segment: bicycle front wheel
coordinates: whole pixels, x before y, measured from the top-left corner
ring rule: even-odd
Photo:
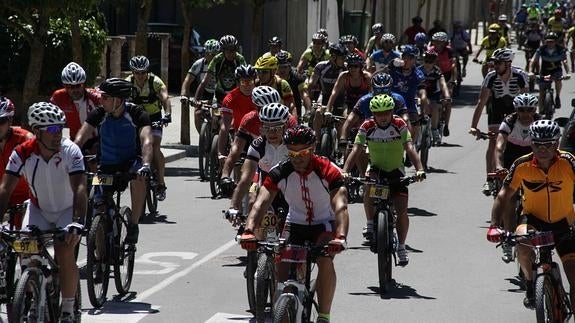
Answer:
[[[431,146],[431,130],[429,126],[430,125],[425,125],[421,130],[422,132],[421,137],[422,135],[420,146],[420,157],[423,168],[427,171],[428,169],[428,164],[429,150]]]
[[[273,315],[273,323],[283,323],[287,322],[291,323],[295,323],[297,321],[296,317],[297,313],[296,303],[297,304],[294,294],[281,294],[276,302],[274,306]]]
[[[149,212],[150,217],[157,214],[157,208],[158,202],[156,194],[156,189],[154,188],[158,185],[156,184],[152,185],[151,181],[156,179],[150,179],[146,181],[148,182],[147,183],[146,204]]]
[[[221,169],[218,158],[218,141],[219,135],[214,135],[211,145],[210,156],[210,188],[213,199],[214,198],[218,197],[220,194],[219,182],[221,177]]]
[[[324,156],[330,159],[330,161],[333,157],[333,151],[334,149],[332,143],[333,141],[330,134],[326,132],[326,133],[322,134],[320,143],[320,155]]]
[[[390,214],[388,209],[382,209],[377,212],[377,227],[376,238],[377,248],[378,270],[380,294],[386,293],[389,289],[389,284],[391,280],[392,273],[391,262],[391,238],[389,234],[391,230],[389,229],[391,224],[389,223],[390,219]]]
[[[546,119],[551,120],[552,120],[555,111],[554,104],[554,99],[551,93],[552,92],[547,91],[544,98],[544,105],[543,103],[544,109],[544,114]]]
[[[537,276],[535,283],[535,306],[537,322],[563,322],[563,317],[561,300],[553,280],[549,274],[541,274]]]
[[[92,225],[88,234],[87,241],[87,259],[86,268],[88,293],[91,305],[97,308],[101,307],[105,301],[109,282],[109,275],[110,269],[107,263],[107,250],[108,246],[106,238],[106,214],[100,213],[93,218]]]
[[[259,323],[265,323],[265,311],[269,299],[269,304],[272,304],[275,291],[275,268],[272,256],[265,253],[258,253],[257,255],[258,259],[255,282],[256,302],[256,321]]]
[[[37,322],[40,311],[40,292],[39,271],[34,269],[25,270],[20,278],[16,289],[11,311],[12,312],[11,317],[15,322]]]
[[[249,309],[250,313],[255,313],[256,309],[256,304],[255,281],[255,275],[257,268],[257,251],[247,251],[247,262],[245,272],[244,274],[246,279],[246,287],[248,299]]]
[[[128,293],[131,285],[133,275],[135,256],[135,246],[125,243],[125,238],[127,234],[127,226],[132,215],[132,211],[129,207],[125,206],[120,209],[119,217],[118,215],[115,219],[115,224],[117,228],[117,234],[114,238],[115,242],[114,244],[116,249],[114,263],[114,278],[116,289],[120,295],[124,295]]]
[[[211,129],[209,122],[204,122],[201,127],[198,146],[198,153],[199,173],[201,180],[209,180],[210,171],[210,151],[211,147],[208,145],[211,145],[210,137]]]

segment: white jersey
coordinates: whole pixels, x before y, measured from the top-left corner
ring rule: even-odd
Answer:
[[[246,158],[257,162],[260,169],[265,172],[268,173],[272,167],[279,163],[287,158],[287,147],[283,143],[276,147],[268,143],[266,139],[262,137],[258,137],[251,143],[247,153]]]
[[[208,67],[209,63],[207,62],[205,58],[201,58],[196,60],[187,72],[192,75],[196,81],[201,82],[204,78],[208,71]],[[216,81],[213,77],[206,85],[204,90],[209,93],[213,93],[215,90]]]
[[[42,158],[40,154],[37,139],[30,140],[16,147],[12,153],[6,168],[6,172],[19,177],[24,175],[31,191],[31,203],[41,210],[44,216],[48,218],[58,218],[60,214],[73,206],[73,194],[69,176],[75,174],[84,173],[84,167],[83,156],[79,147],[69,139],[63,137],[60,150],[47,161]]]

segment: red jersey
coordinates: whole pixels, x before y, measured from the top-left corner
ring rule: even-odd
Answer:
[[[236,134],[236,136],[243,138],[248,142],[260,136],[260,128],[262,124],[259,118],[257,109],[256,111],[252,111],[247,114],[242,118],[241,123]],[[296,118],[292,114],[287,122],[286,127],[289,128],[295,127],[298,123]]]
[[[23,128],[17,127],[11,127],[8,134],[8,137],[3,149],[0,154],[0,180],[4,174],[10,157],[15,147],[28,140],[31,133]],[[10,206],[22,203],[29,198],[30,195],[29,188],[24,177],[20,177],[17,185],[10,198],[9,203]]]
[[[438,53],[438,57],[436,63],[436,65],[440,68],[442,73],[447,73],[451,72],[453,68],[452,64],[452,60],[454,56],[455,58],[453,51],[449,45],[446,45],[441,52],[434,46],[432,46],[428,49],[432,49],[434,50]]]
[[[100,105],[100,93],[95,89],[86,89],[83,98],[76,102],[72,100],[64,88],[56,90],[52,95],[50,102],[61,108],[65,114],[67,125],[70,130],[70,138],[73,140],[89,114],[95,107]]]
[[[224,114],[231,115],[233,119],[232,124],[233,129],[239,129],[243,117],[250,112],[257,110],[257,106],[252,102],[251,95],[245,95],[240,91],[239,87],[236,87],[225,96],[222,102],[221,112]]]

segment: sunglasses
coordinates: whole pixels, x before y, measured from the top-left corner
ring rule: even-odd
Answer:
[[[248,85],[252,85],[256,82],[252,79],[241,79],[240,82],[241,85],[250,86]]]
[[[292,150],[288,150],[288,157],[293,158],[303,158],[311,155],[312,153],[312,148],[307,148],[297,151]]]
[[[261,133],[274,133],[283,132],[283,125],[278,125],[280,126],[262,126],[261,129]]]
[[[63,128],[63,126],[61,125],[49,125],[51,126],[47,126],[38,128],[38,129],[46,132],[50,134],[56,134],[62,132]]]
[[[538,150],[545,150],[549,151],[554,149],[556,143],[554,142],[541,143],[537,142],[532,142],[533,149],[534,148]]]
[[[8,123],[11,119],[11,117],[1,117],[0,120],[0,125],[4,125]]]
[[[64,87],[68,89],[77,89],[82,87],[84,85],[82,84],[76,84],[74,85],[70,84],[66,84]]]
[[[530,113],[535,112],[535,108],[527,107],[518,107],[517,110],[519,112],[528,112]]]

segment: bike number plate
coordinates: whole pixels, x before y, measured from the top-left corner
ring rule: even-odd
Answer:
[[[35,240],[19,240],[21,239],[13,241],[12,246],[15,252],[20,253],[31,254],[35,254],[39,253],[38,242]]]
[[[276,214],[269,212],[267,212],[262,219],[260,223],[260,227],[264,228],[268,228],[272,227],[275,229],[277,225],[277,218]]]
[[[219,116],[221,115],[220,110],[219,108],[212,108],[212,112],[213,116]]]
[[[369,197],[373,198],[386,199],[388,198],[389,194],[389,186],[382,186],[374,185],[370,187],[369,192]]]
[[[281,260],[281,262],[296,263],[306,263],[308,250],[305,248],[300,247],[291,245],[284,247],[280,254]]]
[[[97,186],[111,186],[113,183],[113,176],[109,175],[97,175],[93,177],[92,181],[92,185]]]

